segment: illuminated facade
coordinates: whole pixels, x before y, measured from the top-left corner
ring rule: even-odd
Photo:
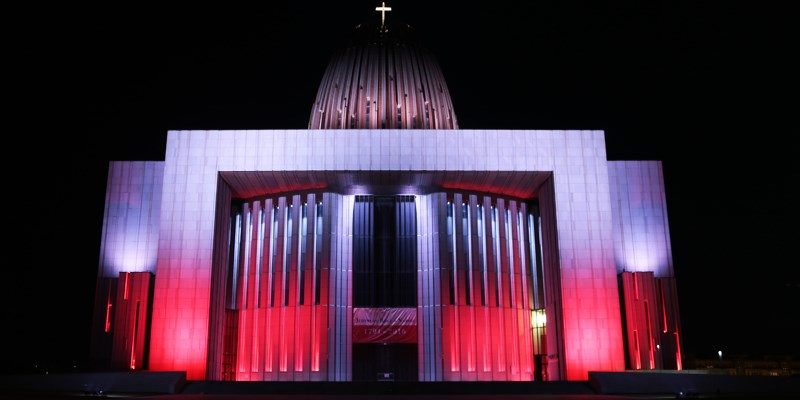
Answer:
[[[680,368],[680,333],[661,165],[658,161],[607,161],[603,131],[460,130],[443,76],[433,57],[415,42],[410,27],[357,27],[352,44],[331,60],[313,106],[308,130],[169,131],[164,162],[111,162],[109,172],[93,331],[93,360],[115,369],[186,370],[189,379],[299,381],[513,381],[586,379],[589,370]]]

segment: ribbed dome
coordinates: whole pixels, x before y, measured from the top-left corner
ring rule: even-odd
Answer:
[[[417,44],[413,37],[413,28],[407,25],[390,26],[386,29],[376,26],[359,25],[354,30],[353,39],[347,48],[333,56],[322,79],[309,121],[309,129],[457,129],[458,125],[444,77],[435,59],[431,53]]]

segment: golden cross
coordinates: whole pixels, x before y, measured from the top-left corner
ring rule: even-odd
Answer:
[[[381,26],[384,27],[385,23],[385,13],[388,11],[392,11],[392,7],[387,7],[385,6],[385,2],[382,2],[382,4],[380,7],[376,7],[375,10],[381,12]]]

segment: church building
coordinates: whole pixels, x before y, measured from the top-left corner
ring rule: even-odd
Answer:
[[[119,370],[186,371],[190,380],[281,381],[512,381],[585,380],[589,371],[681,369],[681,337],[662,169],[660,161],[608,161],[603,130],[461,130],[441,68],[407,25],[392,22],[386,4],[379,6],[376,23],[356,26],[351,41],[331,59],[311,108],[307,129],[168,131],[164,161],[113,161],[109,167],[92,336],[92,358],[97,366]]]

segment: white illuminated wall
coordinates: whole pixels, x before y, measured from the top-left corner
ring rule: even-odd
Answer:
[[[608,165],[611,194],[614,240],[614,250],[617,272],[653,272],[656,277],[673,277],[673,271],[669,227],[661,161],[609,161]]]
[[[164,162],[110,162],[109,167],[101,244],[99,277],[116,278],[120,272],[148,272],[155,273],[158,247],[163,179]]]
[[[150,367],[154,370],[186,370],[188,379],[206,379],[215,214],[219,171],[552,171],[557,224],[563,322],[564,353],[557,362],[565,366],[566,375],[559,379],[586,380],[590,370],[624,370],[624,356],[613,242],[609,176],[603,131],[399,130],[275,130],[231,131],[169,131],[164,171],[157,272],[153,308]],[[129,224],[116,221],[112,230],[128,229]],[[136,246],[137,254],[148,254],[150,246]],[[142,215],[138,216],[137,229],[143,229]]]

